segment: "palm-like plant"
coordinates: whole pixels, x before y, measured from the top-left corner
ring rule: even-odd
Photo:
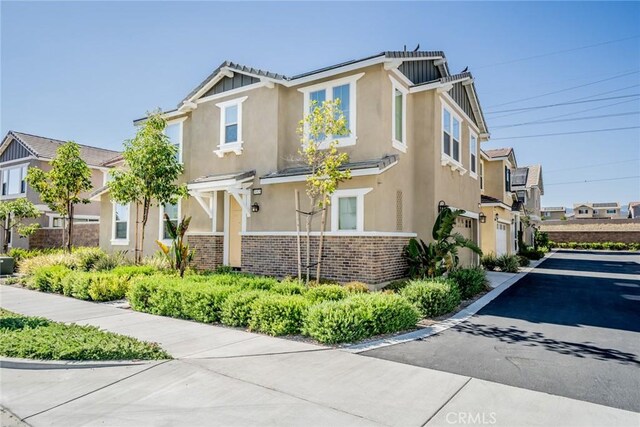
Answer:
[[[453,210],[446,208],[439,213],[433,228],[432,235],[434,241],[428,244],[421,240],[412,238],[404,250],[404,254],[409,266],[408,274],[412,277],[434,277],[439,276],[457,267],[459,260],[459,248],[468,248],[479,255],[483,255],[481,249],[471,240],[453,231],[457,218],[464,214],[464,210]]]
[[[156,242],[167,259],[170,264],[171,268],[179,271],[180,277],[184,277],[184,271],[192,260],[195,252],[185,241],[184,237],[188,229],[192,217],[183,217],[181,221],[177,224],[171,223],[169,216],[165,213],[164,215],[168,234],[172,240],[171,248],[158,240]]]

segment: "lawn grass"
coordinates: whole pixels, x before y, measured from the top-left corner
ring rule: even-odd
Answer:
[[[46,360],[147,360],[168,359],[172,358],[157,344],[145,342],[129,337],[99,330],[92,326],[69,325],[37,317],[26,317],[0,308],[0,356]]]

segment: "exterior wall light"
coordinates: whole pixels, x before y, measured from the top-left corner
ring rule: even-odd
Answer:
[[[251,205],[251,211],[255,213],[259,212],[260,208],[259,204],[256,202]]]
[[[482,223],[486,223],[486,215],[484,213],[480,213],[478,219],[479,217],[479,222]]]
[[[439,213],[448,208],[444,200],[441,200],[438,204],[438,213]]]
[[[494,218],[496,222],[497,222],[499,218],[499,214],[497,213],[496,213]]]

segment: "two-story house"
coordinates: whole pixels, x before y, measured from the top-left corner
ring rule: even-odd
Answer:
[[[527,222],[523,221],[521,215],[521,220],[517,232],[521,233],[523,242],[528,245],[533,245],[535,231],[534,226],[539,225],[541,218],[541,196],[544,195],[544,189],[541,164],[528,166],[517,167],[512,173],[511,184],[512,192],[516,194],[517,201],[521,204],[522,214],[528,218]]]
[[[577,203],[573,205],[575,219],[616,219],[621,218],[621,205],[617,202],[589,203]]]
[[[567,218],[566,211],[566,207],[542,207],[541,212],[541,220],[561,220]]]
[[[522,204],[518,200],[512,188],[512,171],[517,169],[517,163],[514,150],[510,148],[501,148],[481,151],[481,200],[480,204],[482,213],[481,232],[481,248],[484,254],[491,254],[500,255],[517,253],[518,247],[517,237],[522,209]]]
[[[24,239],[15,232],[9,237],[10,247],[35,248],[62,246],[62,237],[63,219],[40,200],[39,194],[27,184],[26,177],[28,168],[37,167],[46,171],[50,169],[50,161],[55,157],[57,148],[66,142],[59,140],[12,131],[8,131],[0,146],[0,177],[1,185],[0,200],[10,200],[18,198],[27,198],[42,212],[42,216],[34,221],[40,224],[40,229],[33,235]],[[96,203],[76,205],[74,224],[82,225],[75,228],[76,244],[82,246],[98,244],[98,228],[95,224],[99,222],[100,216],[100,205]],[[84,145],[80,145],[80,153],[92,172],[92,183],[94,187],[101,187],[106,181],[108,168],[102,165],[102,163],[120,154],[115,151]]]
[[[168,123],[167,133],[178,146],[190,197],[177,205],[154,208],[144,250],[148,255],[157,249],[152,232],[161,240],[166,239],[163,215],[167,211],[172,221],[183,216],[193,216],[188,240],[196,249],[196,265],[204,269],[226,264],[248,272],[281,276],[297,274],[295,189],[301,193],[305,211],[305,181],[308,171],[295,160],[301,142],[295,130],[305,114],[309,113],[312,103],[339,98],[351,134],[339,139],[339,149],[349,154],[352,179],[342,183],[333,195],[327,221],[323,271],[325,277],[341,281],[358,280],[376,284],[404,276],[403,248],[412,236],[428,240],[440,206],[445,205],[466,210],[456,229],[479,243],[478,213],[480,144],[489,137],[471,73],[451,74],[443,51],[399,52],[382,53],[290,77],[225,61],[180,102],[177,109],[163,113]],[[113,204],[105,188],[94,196],[102,201],[100,245],[107,250],[133,250],[134,239],[131,233],[135,207]],[[478,259],[465,249],[461,257],[464,264],[476,263]],[[319,222],[313,224],[314,247],[317,241]]]

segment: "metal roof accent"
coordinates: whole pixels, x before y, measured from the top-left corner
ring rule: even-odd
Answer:
[[[513,152],[513,148],[509,147],[504,148],[492,149],[487,150],[483,150],[488,157],[493,158],[505,157],[509,156],[510,153]]]
[[[374,159],[362,161],[350,162],[342,165],[341,170],[357,170],[375,168],[382,170],[398,161],[399,156],[394,154],[395,155],[387,155],[379,159]],[[294,176],[300,176],[309,174],[310,170],[307,166],[295,166],[277,171],[261,176],[260,179],[278,178]]]
[[[231,180],[239,181],[254,177],[256,172],[254,169],[250,171],[244,171],[229,173],[208,175],[197,178],[189,182],[188,184],[205,183],[211,183],[220,181]]]

